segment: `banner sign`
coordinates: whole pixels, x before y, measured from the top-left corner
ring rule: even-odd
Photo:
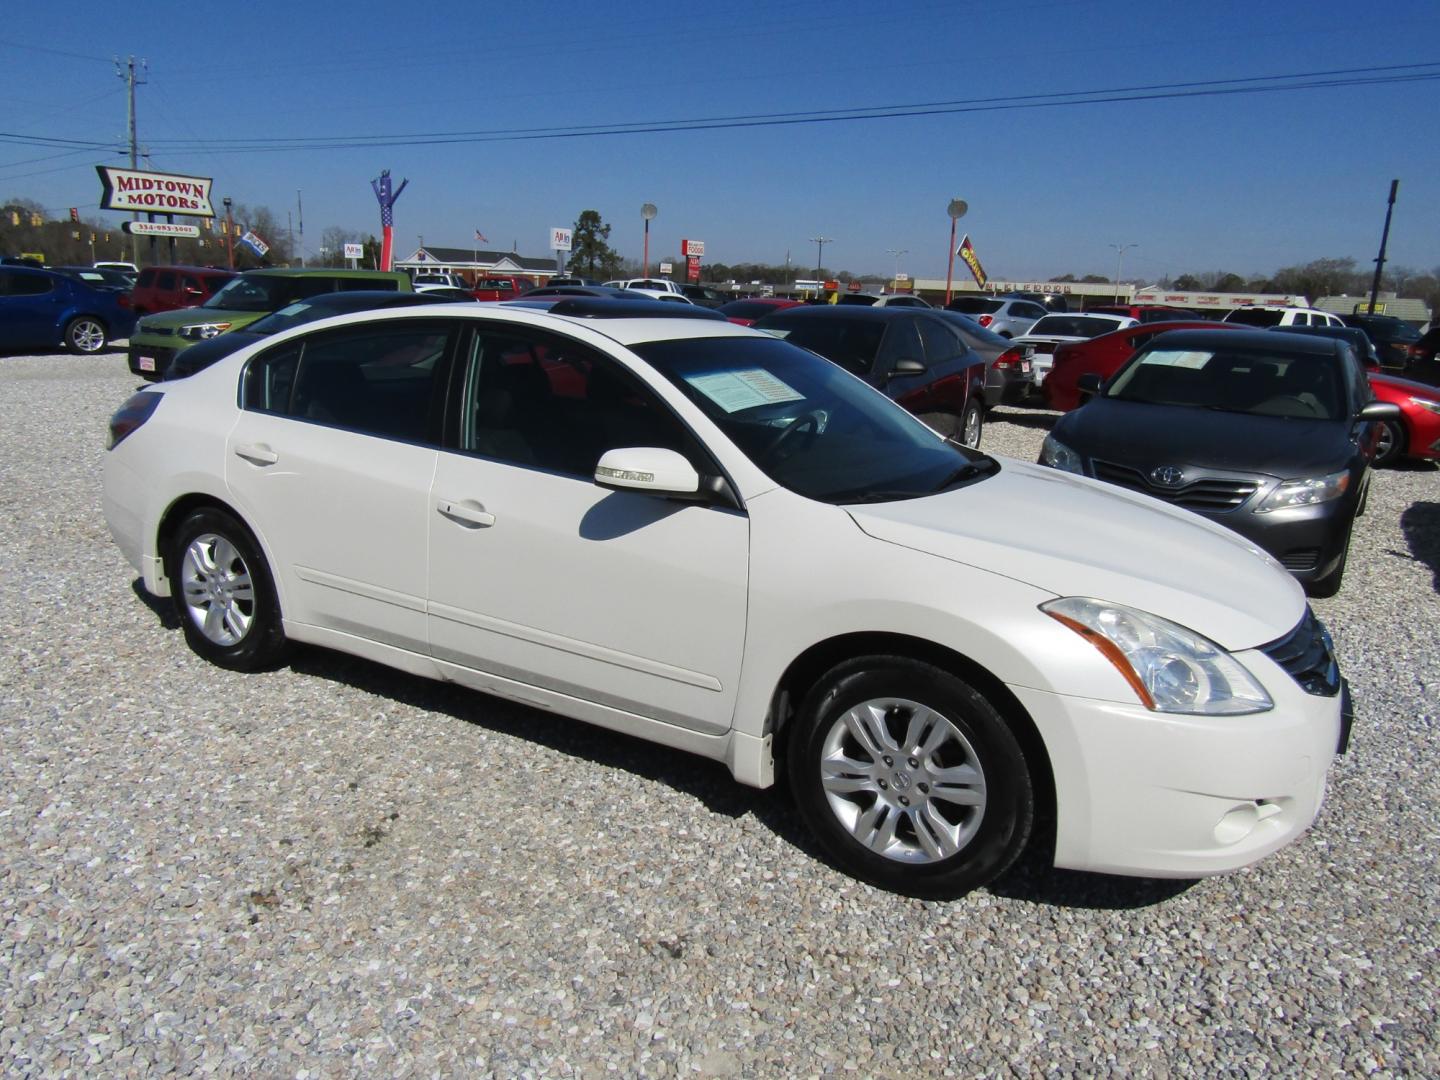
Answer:
[[[193,238],[198,238],[200,234],[199,226],[157,222],[135,221],[123,221],[121,227],[123,231],[136,235]]]
[[[691,240],[682,240],[681,245],[681,254],[686,257],[696,257],[703,258],[705,253],[705,246],[703,241]]]
[[[241,242],[249,246],[256,255],[262,257],[269,251],[269,245],[264,242],[259,236],[252,231],[247,231],[241,238]]]
[[[673,264],[667,261],[662,261],[659,265],[658,270],[660,274],[668,274],[672,272],[673,268]]]
[[[568,228],[551,227],[549,249],[559,251],[571,251],[573,244],[573,231]]]
[[[961,244],[956,253],[968,266],[978,286],[984,288],[988,278],[977,256],[968,234],[965,234]]]
[[[686,261],[686,278],[688,282],[695,283],[699,282],[701,275],[701,259],[697,256],[687,256]]]
[[[133,212],[163,213],[211,218],[215,216],[210,199],[212,178],[96,166],[103,188],[100,209]]]
[[[343,246],[343,254],[346,259],[359,259],[363,258],[363,245],[358,243],[345,243]]]

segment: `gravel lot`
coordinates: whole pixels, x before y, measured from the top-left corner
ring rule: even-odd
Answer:
[[[333,654],[307,650],[283,671],[247,677],[210,667],[188,652],[169,612],[146,603],[104,526],[99,491],[105,420],[135,385],[119,353],[96,357],[0,357],[0,599],[7,643],[0,657],[0,989],[0,1068],[13,1075],[522,1076],[1129,1074],[1440,1075],[1437,692],[1440,688],[1440,471],[1426,465],[1378,473],[1340,597],[1315,605],[1332,630],[1359,706],[1354,746],[1331,770],[1329,800],[1316,827],[1297,844],[1245,872],[1192,885],[1061,873],[1027,862],[992,888],[952,904],[901,899],[856,883],[821,863],[779,794],[738,787],[720,766]],[[1049,416],[1002,409],[986,428],[984,448],[1034,460]]]

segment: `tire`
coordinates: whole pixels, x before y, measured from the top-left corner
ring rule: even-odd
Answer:
[[[1404,454],[1407,444],[1406,433],[1402,424],[1394,419],[1381,422],[1373,465],[1378,466],[1391,464]]]
[[[63,342],[70,352],[83,355],[92,355],[103,351],[108,344],[108,332],[103,322],[91,316],[78,316],[66,324],[63,333]]]
[[[983,409],[980,400],[968,400],[965,410],[960,419],[958,439],[965,446],[974,449],[978,448],[981,440],[984,420]]]
[[[1347,563],[1354,523],[1353,518],[1347,529],[1340,559],[1334,568],[1323,577],[1312,581],[1304,590],[1309,597],[1325,599],[1334,597],[1340,590]]]
[[[890,891],[930,899],[954,899],[991,881],[1013,862],[1027,844],[1035,814],[1031,775],[1019,743],[994,707],[970,685],[937,667],[902,657],[876,656],[847,661],[827,673],[808,694],[792,726],[787,747],[789,777],[800,814],[827,854],[845,872]]]
[[[246,672],[270,669],[283,657],[287,646],[281,623],[279,607],[271,573],[250,532],[230,514],[214,507],[192,511],[177,529],[165,564],[175,608],[190,649],[219,667]]]

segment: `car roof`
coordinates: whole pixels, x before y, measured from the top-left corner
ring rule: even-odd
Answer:
[[[293,278],[326,276],[346,279],[409,280],[408,275],[398,271],[358,270],[339,268],[304,268],[271,267],[246,270],[240,276],[260,276]]]
[[[1278,342],[1287,351],[1320,355],[1335,355],[1345,343],[1342,338],[1305,334],[1288,334],[1262,329],[1239,331],[1202,330],[1178,330],[1162,333],[1149,343],[1152,348],[1160,344],[1173,348],[1213,349],[1236,349],[1275,350]]]
[[[223,268],[202,266],[186,264],[159,264],[143,267],[140,272],[147,270],[164,271],[179,271],[200,274],[220,274],[230,276],[235,276],[239,272]]]
[[[856,321],[881,322],[934,313],[933,309],[903,306],[870,306],[858,304],[825,304],[803,305],[785,308],[774,313],[776,317],[782,317],[788,320],[820,320],[840,318]]]

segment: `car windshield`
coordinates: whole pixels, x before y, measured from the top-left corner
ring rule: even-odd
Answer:
[[[247,333],[262,335],[275,334],[295,326],[342,313],[340,309],[311,301],[297,301],[259,320],[245,328]]]
[[[232,280],[224,287],[210,297],[201,307],[205,308],[244,312],[269,312],[277,309],[293,296],[294,282],[287,278],[258,276],[241,276]]]
[[[1119,329],[1119,324],[1115,320],[1078,315],[1048,315],[1043,317],[1031,327],[1026,336],[1046,336],[1091,338]]]
[[[1280,350],[1209,348],[1185,349],[1161,346],[1140,353],[1118,373],[1104,391],[1104,398],[1276,417],[1333,420],[1343,419],[1345,398],[1339,359],[1333,354],[1288,352]]]
[[[994,460],[944,440],[897,405],[832,364],[778,339],[722,337],[650,342],[632,348],[695,403],[752,462],[781,485],[805,497],[834,504],[891,501],[924,496],[968,480],[979,479],[999,468]]]

